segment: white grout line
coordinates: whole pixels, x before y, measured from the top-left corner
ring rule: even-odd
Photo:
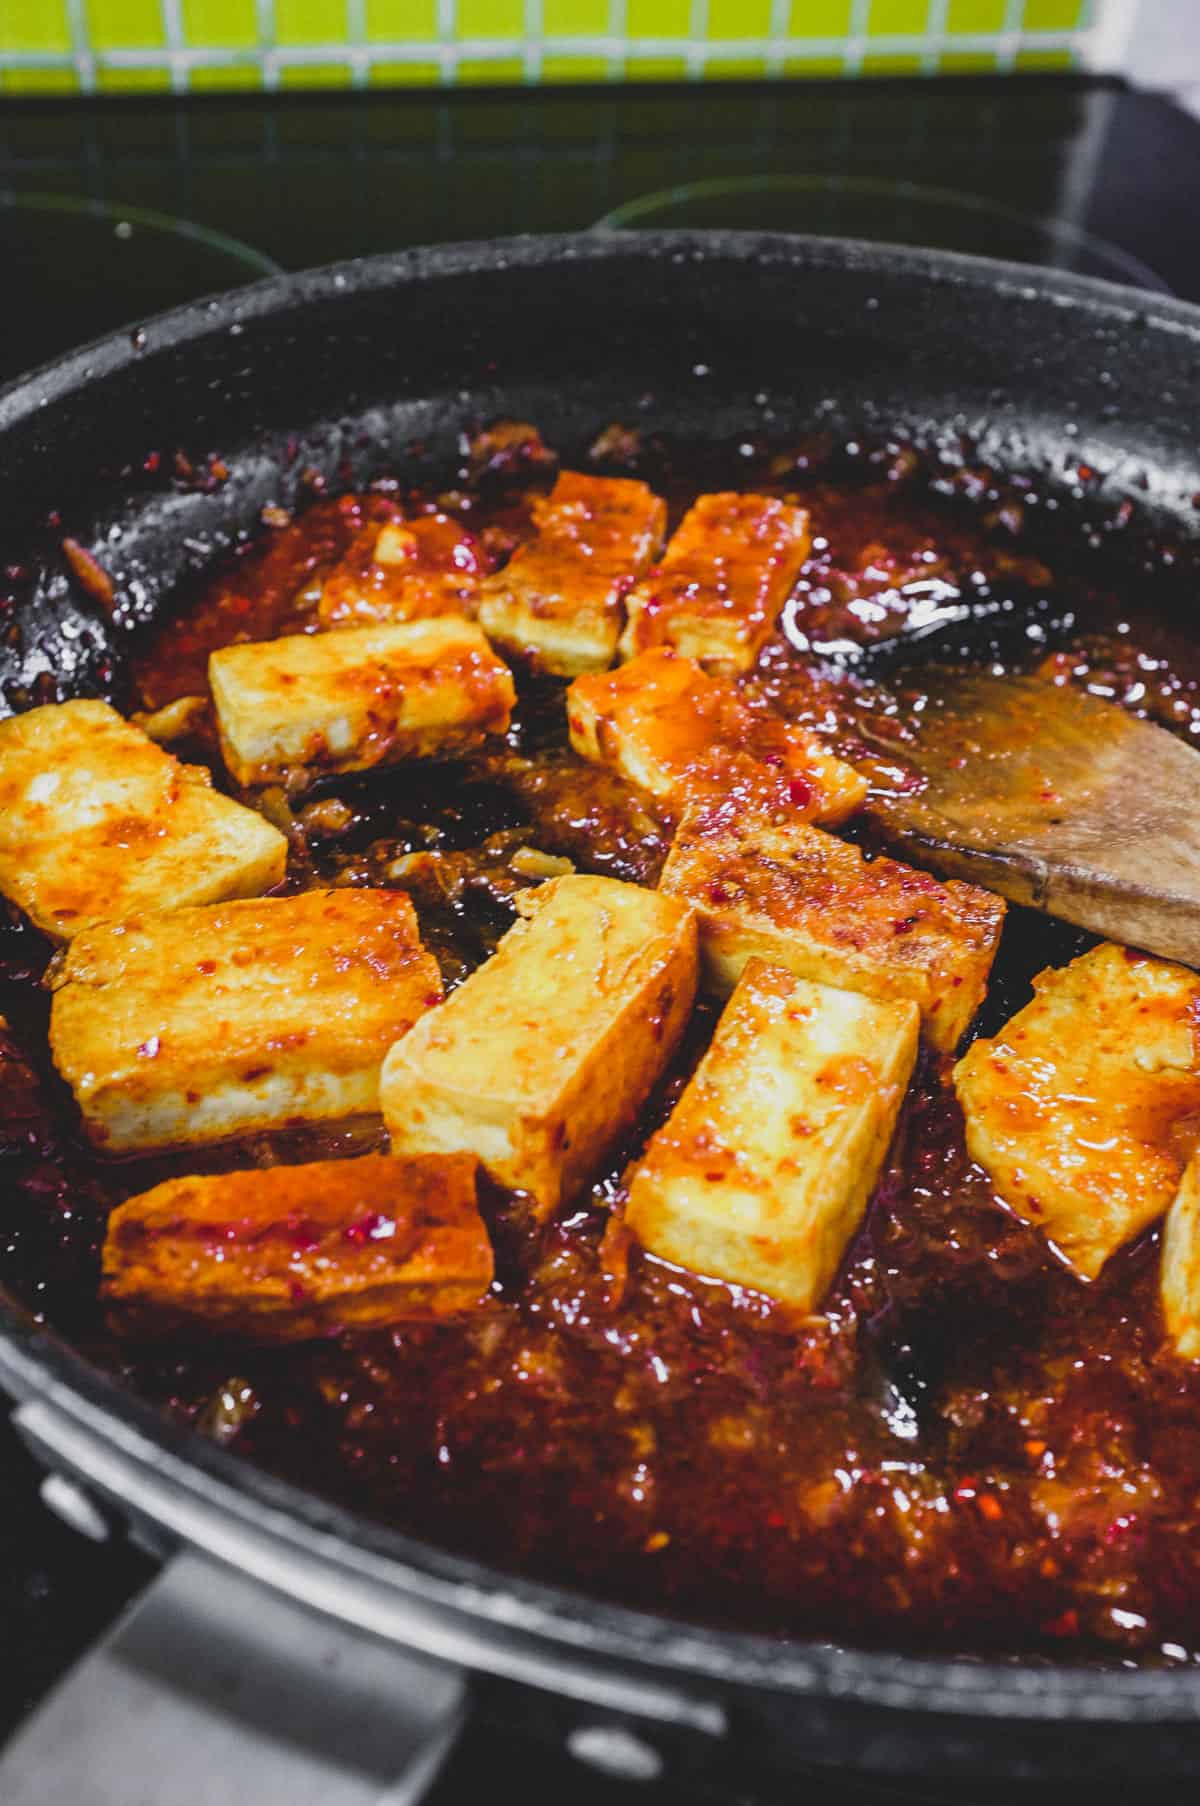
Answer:
[[[529,86],[540,82],[545,43],[543,0],[523,0],[523,40],[519,47],[521,51],[523,68],[523,79]]]
[[[168,65],[171,73],[171,88],[176,93],[186,91],[188,84],[186,64],[183,59],[183,54],[186,49],[186,36],[183,24],[180,0],[160,0],[160,4]]]
[[[62,59],[62,63],[75,69],[80,90],[83,94],[93,92],[95,88],[95,60],[90,48],[90,40],[83,0],[67,0],[67,13],[72,48],[70,55]],[[0,57],[0,67],[6,60]]]
[[[628,41],[627,25],[628,21],[627,0],[609,0],[608,10],[609,38],[613,48],[608,57],[607,73],[610,80],[620,80],[625,72],[625,59]]]
[[[941,52],[947,43],[948,0],[929,0],[924,38],[925,46],[922,58],[922,73],[935,74],[939,66]]]
[[[371,59],[368,44],[365,0],[345,0],[346,40],[350,52],[351,84],[354,88],[363,88],[367,83]]]
[[[708,17],[708,0],[690,0],[689,30],[683,54],[689,79],[698,80],[703,74],[705,63],[711,48],[707,41]],[[640,52],[643,41],[638,40]]]
[[[270,91],[278,86],[278,70],[274,58],[276,31],[274,0],[255,0],[256,25],[259,44],[259,54],[262,70],[264,87]]]
[[[1006,0],[1005,11],[1001,26],[1001,34],[996,53],[998,72],[1009,72],[1015,67],[1017,56],[1022,46],[1023,0]]]
[[[74,69],[85,92],[95,88],[95,71],[168,67],[186,77],[190,69],[264,66],[270,87],[277,85],[279,69],[292,65],[349,62],[353,69],[360,61],[368,70],[374,63],[440,61],[444,75],[451,79],[459,59],[486,61],[511,60],[521,41],[507,38],[456,40],[442,31],[443,15],[453,16],[455,0],[439,0],[439,45],[406,40],[369,42],[357,46],[331,42],[281,47],[274,40],[274,0],[256,0],[259,25],[258,50],[168,43],[168,47],[125,47],[93,52],[84,41],[68,51],[0,51],[0,70]],[[769,36],[751,39],[629,38],[617,30],[596,37],[550,36],[538,40],[539,67],[542,56],[602,58],[618,74],[631,48],[642,57],[684,58],[701,73],[706,61],[745,57],[780,64],[784,59],[821,58],[846,53],[848,70],[861,66],[863,43],[853,55],[846,39]],[[1020,47],[1054,51],[1078,49],[1079,37],[1072,32],[1021,33]],[[895,35],[869,39],[871,53],[914,54],[924,50],[925,39]],[[997,50],[996,34],[955,34],[950,44],[966,52]],[[82,16],[82,0],[68,0],[69,10]],[[624,0],[612,0],[610,18],[624,8]],[[693,0],[693,6],[703,6],[707,16],[707,0]],[[179,0],[162,0],[164,11]]]
[[[783,46],[787,38],[790,15],[790,0],[771,0],[769,27],[772,48],[766,59],[765,74],[769,77],[778,77],[782,72],[784,57]]]
[[[853,0],[848,37],[841,40],[835,40],[843,60],[843,74],[856,76],[861,70],[869,35],[870,0]],[[872,48],[876,49],[883,40],[872,40]],[[920,42],[916,40],[907,40],[910,44]]]
[[[436,16],[441,85],[452,86],[456,76],[458,51],[456,40],[457,26],[457,15],[456,0],[437,0]]]

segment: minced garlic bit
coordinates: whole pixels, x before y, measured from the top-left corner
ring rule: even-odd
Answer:
[[[575,871],[573,863],[567,858],[550,854],[534,847],[522,846],[514,852],[510,862],[512,870],[521,876],[534,880],[546,880],[569,875]]]
[[[207,698],[202,695],[187,695],[175,699],[154,711],[134,713],[129,719],[150,739],[159,744],[166,744],[183,737],[197,726],[207,707]]]

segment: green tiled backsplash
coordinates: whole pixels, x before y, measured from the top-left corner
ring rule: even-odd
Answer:
[[[1069,68],[1079,62],[1102,0],[0,0],[0,92],[11,94],[318,86],[580,81],[781,75],[839,75]]]

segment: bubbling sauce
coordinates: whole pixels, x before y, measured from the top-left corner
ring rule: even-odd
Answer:
[[[500,1259],[493,1296],[468,1318],[263,1350],[208,1341],[143,1346],[114,1337],[97,1306],[98,1251],[110,1207],[172,1174],[365,1151],[382,1142],[372,1124],[258,1139],[205,1154],[102,1161],[87,1150],[47,1058],[39,938],[16,922],[0,940],[4,1007],[36,1076],[7,1089],[4,1280],[38,1312],[145,1397],[251,1460],[377,1520],[510,1569],[708,1623],[908,1647],[1200,1661],[1200,1374],[1169,1354],[1158,1314],[1159,1232],[1118,1253],[1095,1284],[1081,1285],[1002,1203],[968,1155],[945,1066],[924,1055],[880,1184],[822,1312],[800,1322],[765,1297],[695,1277],[638,1252],[612,1225],[625,1164],[669,1109],[711,1033],[715,1010],[701,1003],[678,1061],[609,1170],[538,1233],[515,1197],[485,1200]],[[796,496],[812,511],[813,551],[776,633],[744,687],[754,706],[803,720],[869,771],[879,795],[908,781],[896,706],[856,651],[967,612],[1019,623],[1015,663],[1085,685],[1188,735],[1200,730],[1200,652],[1176,626],[1099,588],[1072,556],[1026,545],[1021,488],[965,468],[951,480],[906,448],[667,446],[612,428],[596,445],[600,468],[644,477],[670,497],[673,523],[702,489],[736,487]],[[288,885],[404,885],[451,987],[486,957],[513,918],[512,899],[549,855],[637,883],[654,883],[671,835],[651,804],[575,757],[566,742],[562,684],[519,673],[520,703],[507,740],[460,764],[405,767],[261,799],[292,839]],[[528,531],[528,491],[552,474],[535,441],[510,434],[442,486],[319,499],[295,519],[281,514],[140,648],[134,705],[148,709],[205,689],[206,655],[220,644],[312,628],[319,579],[366,523],[419,509],[459,519],[496,560]],[[1031,976],[1091,944],[1080,932],[1013,909],[978,1028],[990,1033],[1026,1000]],[[221,769],[210,719],[174,750]],[[847,831],[878,844],[869,816]]]

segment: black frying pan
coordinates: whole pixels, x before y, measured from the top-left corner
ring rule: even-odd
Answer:
[[[191,566],[204,564],[271,500],[292,501],[306,465],[343,485],[403,463],[415,441],[449,446],[459,429],[502,413],[537,421],[551,441],[573,441],[615,417],[717,438],[749,424],[873,431],[894,426],[926,443],[972,438],[982,459],[1033,474],[1067,505],[1080,461],[1106,473],[1102,507],[1137,499],[1141,560],[1200,526],[1200,308],[1076,278],[946,255],[793,237],[591,235],[441,248],[284,279],[170,314],[135,337],[115,336],[27,378],[0,396],[0,566],[66,531],[100,551],[132,613],[121,625],[99,623],[49,551],[17,613],[21,632],[0,676],[19,706],[52,671],[61,690],[120,694],[130,624],[153,616]],[[912,1658],[697,1629],[500,1574],[352,1518],[169,1424],[0,1298],[0,1379],[19,1401],[18,1424],[60,1479],[59,1506],[101,1537],[113,1512],[172,1560],[116,1637],[87,1660],[0,1763],[2,1800],[98,1802],[354,1802],[381,1799],[384,1780],[403,1769],[411,1799],[462,1716],[468,1673],[485,1707],[559,1739],[611,1774],[682,1774],[740,1789],[817,1764],[949,1778],[1200,1774],[1200,1672]],[[220,451],[232,474],[221,487],[168,493],[141,472],[147,450]]]

